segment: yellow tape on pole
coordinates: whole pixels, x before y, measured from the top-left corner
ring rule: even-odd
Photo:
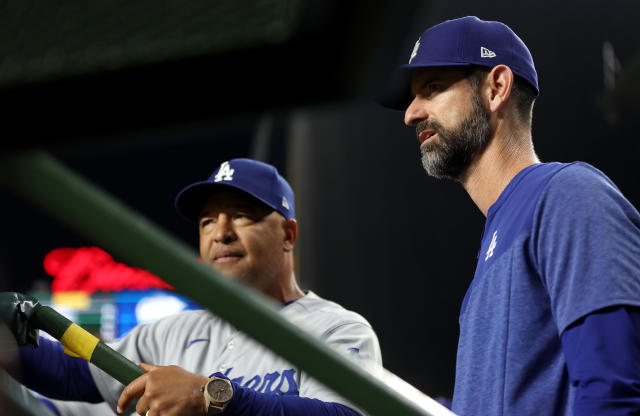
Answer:
[[[99,342],[99,339],[88,332],[73,322],[65,331],[59,341],[65,346],[65,351],[68,355],[77,356],[89,361],[90,361],[92,354]]]

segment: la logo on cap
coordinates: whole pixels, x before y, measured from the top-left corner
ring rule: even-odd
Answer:
[[[416,56],[420,45],[420,37],[416,42],[415,44],[409,60],[409,65]]]
[[[214,182],[219,182],[223,180],[225,181],[229,181],[233,180],[233,175],[235,171],[235,170],[231,168],[228,161],[224,161],[221,165],[217,174],[215,175]]]

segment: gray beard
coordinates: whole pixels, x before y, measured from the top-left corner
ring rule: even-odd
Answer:
[[[458,180],[470,165],[476,155],[485,149],[490,139],[489,113],[484,108],[478,94],[474,93],[472,98],[473,106],[470,115],[463,120],[457,128],[447,129],[436,121],[426,120],[417,125],[417,132],[426,129],[432,129],[437,132],[438,136],[434,142],[421,148],[423,166],[428,175],[439,179],[444,178]]]

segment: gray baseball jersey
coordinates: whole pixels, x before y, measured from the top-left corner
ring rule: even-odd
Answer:
[[[218,371],[243,386],[259,392],[295,395],[353,406],[331,390],[218,317],[205,310],[183,312],[149,324],[138,326],[123,338],[110,346],[136,363],[143,362],[158,365],[176,365],[191,372],[207,376]],[[305,296],[281,309],[282,315],[291,322],[323,340],[336,350],[354,359],[360,364],[373,370],[382,366],[381,354],[376,334],[368,322],[357,313],[347,310],[338,304],[321,298],[311,291]],[[99,391],[110,407],[114,410],[124,386],[91,364],[90,369]],[[129,410],[134,411],[133,405]]]

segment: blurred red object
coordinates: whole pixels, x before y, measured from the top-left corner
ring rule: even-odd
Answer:
[[[174,290],[171,286],[153,274],[143,269],[133,267],[114,261],[111,255],[97,247],[81,247],[79,248],[64,248],[54,249],[45,256],[43,263],[45,271],[54,278],[51,287],[52,292],[75,291],[81,290],[90,293],[97,291],[142,290],[155,288]]]

